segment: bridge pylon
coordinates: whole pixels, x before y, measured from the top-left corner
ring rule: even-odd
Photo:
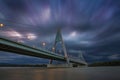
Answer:
[[[82,61],[86,61],[85,60],[83,56],[82,51],[79,51],[78,58],[82,60]]]
[[[59,43],[63,44],[61,45],[63,50],[64,55],[67,63],[68,65],[70,63],[69,60],[67,52],[63,38],[62,39],[61,29],[58,29],[57,32],[55,39],[55,40],[52,50],[54,53],[56,51],[57,43],[61,42]],[[52,64],[52,60],[50,60],[50,64]]]

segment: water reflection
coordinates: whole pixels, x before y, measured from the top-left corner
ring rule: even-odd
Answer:
[[[0,80],[120,80],[120,75],[119,77],[120,71],[120,67],[100,67],[94,68],[90,67],[92,68],[68,68],[62,69],[64,68],[58,69],[49,69],[33,68],[0,68]]]

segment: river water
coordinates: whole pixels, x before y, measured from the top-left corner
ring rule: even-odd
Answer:
[[[77,68],[62,68],[48,69],[44,69],[33,67],[34,68],[28,67],[0,67],[0,80],[120,80],[120,67],[93,67]]]

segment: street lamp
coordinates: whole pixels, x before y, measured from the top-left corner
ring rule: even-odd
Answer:
[[[45,46],[46,44],[47,43],[43,42],[42,45]]]
[[[53,53],[55,50],[54,46],[52,49]]]
[[[42,42],[42,45],[44,49],[46,45],[46,42]]]
[[[0,27],[3,27],[5,25],[1,23],[0,22]]]

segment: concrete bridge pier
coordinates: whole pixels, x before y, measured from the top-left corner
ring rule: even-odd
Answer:
[[[68,63],[70,64],[65,63],[67,64],[47,64],[47,67],[50,68],[66,68],[79,67],[87,67],[87,65],[80,64]]]
[[[73,62],[72,66],[75,67],[87,67],[87,64],[74,64]]]
[[[68,64],[67,63],[65,64],[47,64],[47,67],[50,68],[68,68],[73,67],[73,64],[72,63]]]

